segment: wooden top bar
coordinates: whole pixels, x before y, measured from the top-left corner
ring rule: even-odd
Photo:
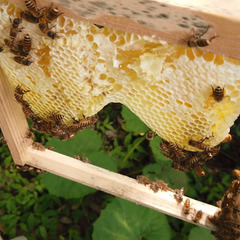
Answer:
[[[60,9],[63,11],[66,16],[72,17],[92,22],[101,25],[141,35],[143,35],[173,43],[185,45],[191,34],[191,29],[202,30],[210,25],[210,29],[203,37],[210,38],[216,34],[218,36],[211,45],[202,49],[211,52],[233,58],[240,59],[240,2],[236,0],[229,2],[216,0],[210,1],[204,0],[196,1],[184,0],[186,1],[168,0],[114,0],[108,1],[90,0],[80,0],[82,1],[72,0],[67,1],[61,0],[54,0],[55,5],[61,5]],[[38,5],[50,5],[51,3],[45,0],[40,0]],[[23,0],[10,0],[21,5],[20,6],[25,8]]]

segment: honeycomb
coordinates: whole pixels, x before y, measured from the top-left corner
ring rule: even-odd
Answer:
[[[73,123],[73,118],[78,120],[95,114],[110,102],[117,102],[125,105],[162,138],[169,142],[175,143],[180,147],[190,151],[200,151],[188,144],[190,139],[198,140],[207,139],[203,141],[213,147],[223,141],[229,132],[230,127],[239,115],[240,107],[240,60],[232,59],[203,51],[199,49],[176,45],[142,36],[105,27],[99,28],[91,23],[77,20],[61,15],[54,23],[58,38],[52,39],[40,31],[37,24],[30,23],[23,19],[21,26],[25,28],[16,37],[22,39],[27,32],[32,38],[32,48],[30,55],[33,62],[30,66],[25,66],[14,61],[14,55],[4,43],[5,38],[9,39],[10,20],[20,16],[20,12],[24,10],[5,0],[0,0],[0,22],[1,35],[0,44],[4,49],[0,54],[0,65],[13,86],[21,85],[24,90],[31,90],[24,95],[24,100],[29,103],[34,113],[45,119],[52,113],[58,113],[64,115],[64,123],[69,126]],[[224,97],[222,101],[218,102],[213,99],[211,87],[219,86],[224,89]]]

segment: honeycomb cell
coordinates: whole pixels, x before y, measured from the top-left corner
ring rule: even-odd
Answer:
[[[207,52],[203,54],[203,58],[204,60],[209,62],[213,61],[213,60],[215,56],[213,53],[209,53]]]

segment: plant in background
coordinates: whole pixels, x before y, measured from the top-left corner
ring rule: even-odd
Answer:
[[[85,239],[111,239],[130,240],[134,239],[143,240],[167,239],[182,240],[197,240],[203,237],[207,239],[214,239],[209,230],[203,229],[138,205],[115,197],[69,180],[49,173],[38,175],[34,173],[24,173],[16,170],[6,144],[2,144],[0,148],[1,166],[1,177],[0,184],[1,188],[0,203],[0,230],[6,238],[12,238],[18,235],[23,235],[30,239],[72,239],[76,240]],[[157,178],[161,179],[168,183],[171,188],[179,188],[184,187],[184,193],[188,196],[213,204],[220,199],[224,191],[231,181],[230,177],[225,173],[218,174],[218,181],[214,181],[216,177],[212,172],[202,179],[192,172],[184,173],[171,169],[171,161],[165,158],[159,148],[160,138],[156,137],[149,142],[144,136],[149,129],[128,109],[124,105],[121,110],[118,105],[111,105],[100,113],[100,122],[105,124],[97,124],[95,129],[87,129],[79,133],[72,139],[65,142],[37,133],[37,139],[46,142],[46,147],[53,146],[55,151],[71,157],[78,156],[87,158],[92,164],[115,172],[119,171],[123,174],[133,177],[143,174],[153,180]],[[106,135],[107,130],[112,131]],[[114,132],[115,138],[111,137]]]

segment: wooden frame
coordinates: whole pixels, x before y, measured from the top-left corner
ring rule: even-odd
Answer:
[[[169,191],[155,193],[147,186],[140,184],[134,179],[94,166],[49,150],[42,151],[36,150],[32,148],[32,140],[25,137],[28,130],[28,125],[20,105],[14,99],[14,95],[13,90],[8,81],[2,69],[0,69],[0,126],[14,160],[16,164],[23,165],[27,164],[34,167],[45,170],[52,173],[100,190],[136,203],[156,210],[192,223],[192,219],[195,212],[185,215],[183,212],[183,204],[187,197],[183,197],[183,200],[179,205],[174,198],[174,193]],[[211,224],[207,217],[209,215],[214,215],[219,209],[213,206],[191,199],[191,208],[194,209],[203,211],[203,216],[197,225],[214,230],[215,226]]]
[[[32,148],[32,140],[25,137],[28,127],[25,117],[19,104],[14,100],[13,91],[2,69],[0,69],[0,125],[14,160],[16,164],[22,165],[27,164],[80,183],[145,206],[192,223],[193,213],[186,215],[183,212],[183,204],[187,197],[183,197],[183,201],[179,204],[175,201],[173,192],[161,192],[155,193],[147,186],[139,184],[133,179],[77,160],[49,150],[39,151]],[[93,16],[86,14],[82,17],[76,9],[71,5],[68,10],[64,8],[64,13],[71,15],[74,12],[78,18],[83,19],[107,26],[152,37],[179,44],[187,44],[183,41],[190,33],[191,26],[186,29],[178,28],[176,23],[165,22],[165,25],[160,25],[154,30],[151,28],[152,20],[143,16],[142,24],[134,22],[132,15],[128,16],[121,15],[121,10],[116,0],[116,8],[114,14],[109,10],[102,14],[98,12]],[[235,15],[225,17],[221,17],[217,11],[208,13],[200,7],[191,9],[186,6],[174,6],[164,3],[157,1],[153,1],[159,8],[168,6],[174,12],[182,12],[186,18],[196,15],[203,19],[203,22],[210,22],[214,28],[222,37],[220,40],[216,39],[214,46],[210,46],[207,50],[228,56],[240,59],[240,48],[235,47],[239,42],[239,36],[230,34],[235,29],[240,29],[240,19],[236,19]],[[207,219],[207,215],[214,215],[219,209],[215,207],[190,198],[192,209],[203,211],[203,216],[197,225],[214,230],[217,228]],[[165,28],[168,23],[172,26],[173,31],[166,30]],[[134,0],[127,3],[133,6],[139,3]],[[12,0],[12,2],[24,4],[18,0]],[[232,4],[227,6],[232,9]],[[74,0],[71,4],[77,4]],[[86,0],[84,4],[90,4]],[[42,1],[41,4],[45,3],[47,1]],[[218,9],[222,8],[219,4]],[[234,9],[233,13],[238,11]]]

